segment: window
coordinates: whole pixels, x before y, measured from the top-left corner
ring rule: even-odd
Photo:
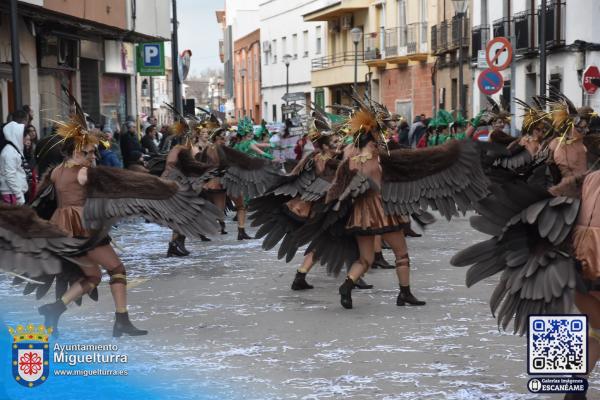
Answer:
[[[254,55],[254,71],[253,69],[254,75],[254,79],[255,81],[258,80],[259,72],[259,65],[258,56],[258,52],[255,52]]]
[[[317,26],[316,29],[316,44],[315,53],[317,54],[321,54],[322,46],[321,29],[322,31],[321,26]]]
[[[282,57],[284,57],[287,53],[287,39],[286,37],[282,37],[281,41],[282,49]]]
[[[451,82],[451,109],[455,110],[457,106],[458,88],[458,84],[457,79],[452,79]]]
[[[264,114],[264,119],[265,121],[269,121],[268,114],[268,102],[264,102],[264,108],[263,106]]]
[[[307,31],[303,31],[303,57],[308,57],[309,53],[308,48],[308,43],[309,39],[308,35],[308,31],[306,30]]]
[[[278,121],[277,120],[277,105],[273,104],[272,107],[272,122]]]
[[[275,38],[272,42],[272,44],[271,53],[273,58],[271,59],[273,60],[272,63],[275,64],[277,63],[277,41]]]
[[[293,34],[292,39],[292,46],[293,58],[296,59],[298,58],[298,41],[297,34]]]

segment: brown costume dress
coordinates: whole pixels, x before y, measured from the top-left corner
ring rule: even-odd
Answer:
[[[312,157],[314,164],[316,176],[329,182],[333,181],[335,174],[335,164],[337,164],[332,158],[318,151],[313,153]],[[302,200],[300,195],[286,202],[284,210],[286,210],[288,215],[301,222],[306,221],[310,216],[313,203],[308,201]],[[297,166],[304,166],[306,162],[302,162]],[[296,168],[292,173],[296,172]]]
[[[369,191],[355,200],[349,220],[346,226],[347,232],[357,235],[378,235],[396,231],[400,231],[408,227],[410,221],[406,216],[390,215],[386,215],[384,211],[382,198],[380,190],[370,189]],[[364,155],[357,154],[349,157],[349,166],[350,170],[355,170],[371,179],[381,188],[382,182],[382,170],[378,154],[375,150],[373,153]]]
[[[582,140],[580,139],[564,139],[559,137],[552,140],[549,147],[553,152],[551,163],[555,163],[560,172],[562,179],[573,176],[583,175],[588,170],[587,161],[587,152]]]
[[[586,279],[593,280],[600,279],[600,171],[596,171],[588,175],[584,181],[582,191],[582,200],[577,222],[573,232],[573,245],[575,257],[582,263],[583,271],[583,275]]]
[[[78,182],[77,178],[78,174],[82,167],[64,163],[52,170],[51,181],[55,187],[57,199],[57,208],[50,220],[68,233],[72,237],[90,237],[89,233],[83,226],[83,209],[85,204],[86,198],[85,188]]]

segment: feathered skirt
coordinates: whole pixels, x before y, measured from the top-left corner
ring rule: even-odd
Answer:
[[[381,194],[376,191],[371,190],[355,200],[348,222],[346,225],[346,231],[351,234],[365,236],[378,235],[398,231],[402,231],[410,226],[410,221],[408,217],[395,215],[387,215],[384,210]]]
[[[58,226],[66,232],[72,237],[85,238],[90,236],[90,232],[84,228],[82,221],[83,221],[83,207],[69,206],[71,207],[61,207],[56,209],[50,220],[50,222]]]

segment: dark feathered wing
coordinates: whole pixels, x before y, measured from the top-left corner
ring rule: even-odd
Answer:
[[[250,218],[253,226],[259,227],[256,238],[264,238],[262,248],[268,251],[281,242],[278,255],[279,259],[285,257],[287,262],[291,261],[297,250],[297,246],[292,245],[295,241],[293,234],[306,222],[295,217],[288,209],[286,203],[294,198],[314,203],[323,199],[331,183],[317,176],[315,169],[313,153],[301,161],[290,174],[282,178],[284,182],[265,195],[254,199],[250,202],[249,208],[251,212]]]
[[[553,197],[544,189],[521,182],[493,187],[492,194],[477,204],[476,209],[480,215],[471,217],[471,227],[492,237],[458,252],[451,260],[453,266],[470,266],[465,282],[469,286],[501,272],[500,280],[490,298],[491,310],[504,330],[514,319],[514,332],[522,335],[527,331],[529,314],[562,314],[570,312],[573,301],[575,287],[581,282],[576,270],[574,260],[567,251],[566,242],[575,222],[580,204],[578,199],[566,197]]]
[[[87,227],[94,229],[113,223],[117,219],[133,216],[142,216],[148,220],[168,227],[184,235],[195,237],[216,233],[218,226],[218,219],[222,218],[221,213],[217,207],[188,188],[180,186],[176,183],[147,174],[120,169],[105,167],[88,168],[87,198],[84,210],[84,222]]]
[[[58,274],[62,270],[61,265],[64,259],[78,256],[87,250],[92,240],[86,240],[70,238],[56,226],[38,217],[33,209],[26,207],[13,207],[0,204],[0,268],[5,271],[34,278],[49,274]]]
[[[424,210],[428,207],[438,211],[448,219],[457,215],[459,211],[463,213],[472,208],[473,203],[487,195],[487,187],[489,183],[482,170],[480,159],[480,154],[474,143],[469,141],[451,141],[443,145],[432,148],[412,150],[404,149],[393,150],[380,156],[383,173],[382,197],[385,211],[389,214],[406,215]]]
[[[215,166],[198,161],[192,156],[190,151],[185,150],[178,153],[177,161],[175,167],[170,169],[166,174],[163,173],[162,178],[175,181],[181,186],[188,188],[199,194],[203,191],[204,184],[209,180],[223,174]]]
[[[221,180],[222,185],[226,188],[227,194],[231,197],[255,198],[264,194],[282,182],[283,177],[278,167],[266,159],[251,157],[234,149],[224,146],[218,146],[219,157],[226,170]]]

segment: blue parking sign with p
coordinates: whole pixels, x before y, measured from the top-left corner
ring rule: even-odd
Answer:
[[[152,42],[150,43],[142,43],[138,45],[137,56],[137,69],[139,74],[143,76],[156,76],[165,75],[164,54],[164,42]]]
[[[160,66],[161,62],[160,55],[160,49],[158,44],[143,44],[143,48],[144,66]]]

